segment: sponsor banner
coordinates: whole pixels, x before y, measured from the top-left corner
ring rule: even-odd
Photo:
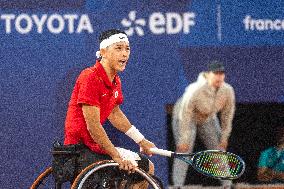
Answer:
[[[196,13],[195,27],[192,28],[191,35],[186,36],[182,36],[180,40],[181,46],[203,46],[212,45],[216,46],[231,45],[246,45],[250,46],[261,45],[284,45],[284,14],[283,10],[284,2],[280,0],[270,1],[266,1],[256,0],[252,2],[250,1],[238,1],[234,0],[230,1],[220,0],[221,1],[206,3],[206,5],[202,5],[202,1],[195,1],[190,4],[188,9]]]
[[[222,32],[223,38],[221,43],[227,45],[284,45],[284,11],[283,13],[284,2],[280,0],[268,1],[255,0],[254,2],[248,1],[233,1],[229,3],[225,1],[222,2]]]
[[[23,12],[18,14],[12,13],[4,13],[0,14],[0,26],[1,33],[8,34],[14,33],[23,34],[36,33],[40,34],[48,32],[54,34],[59,34],[63,32],[66,32],[70,34],[77,33],[77,34],[85,32],[88,33],[94,33],[93,27],[88,14],[60,14],[56,13],[46,14],[30,14]]]
[[[169,34],[167,35],[180,34],[189,34],[191,29],[195,24],[195,13],[193,12],[153,12],[143,17],[137,17],[137,10],[132,10],[128,13],[128,17],[121,20],[121,25],[125,28],[125,32],[130,36],[134,35],[143,36],[145,35],[145,29],[150,33],[148,34],[156,35]]]

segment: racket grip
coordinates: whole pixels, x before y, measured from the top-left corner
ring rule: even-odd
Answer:
[[[155,148],[150,148],[150,152],[153,152],[151,153],[163,156],[172,157],[173,152],[166,150]]]

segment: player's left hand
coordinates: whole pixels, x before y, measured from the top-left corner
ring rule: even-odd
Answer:
[[[152,156],[152,153],[150,152],[150,148],[156,148],[155,144],[151,142],[144,138],[140,143],[138,143],[140,147],[140,151],[143,153],[148,154],[146,155]]]
[[[218,149],[224,151],[226,151],[228,145],[228,141],[221,141],[219,145],[218,144]]]

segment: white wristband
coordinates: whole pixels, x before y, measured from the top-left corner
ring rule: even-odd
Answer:
[[[125,134],[135,141],[137,143],[141,142],[145,137],[144,137],[134,125],[131,126],[131,127]]]

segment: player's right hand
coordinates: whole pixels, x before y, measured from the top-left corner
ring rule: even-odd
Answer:
[[[119,164],[119,168],[120,170],[124,170],[128,172],[128,174],[133,173],[134,173],[136,168],[138,167],[131,162],[132,161],[122,159],[121,157],[116,157],[118,158],[113,158],[113,160]]]
[[[187,144],[178,144],[176,148],[176,152],[181,153],[187,153],[189,150],[190,146]]]
[[[148,155],[148,156],[152,156],[152,152],[149,150],[152,148],[156,148],[155,144],[151,142],[144,138],[140,143],[138,143],[140,147],[140,151]]]

